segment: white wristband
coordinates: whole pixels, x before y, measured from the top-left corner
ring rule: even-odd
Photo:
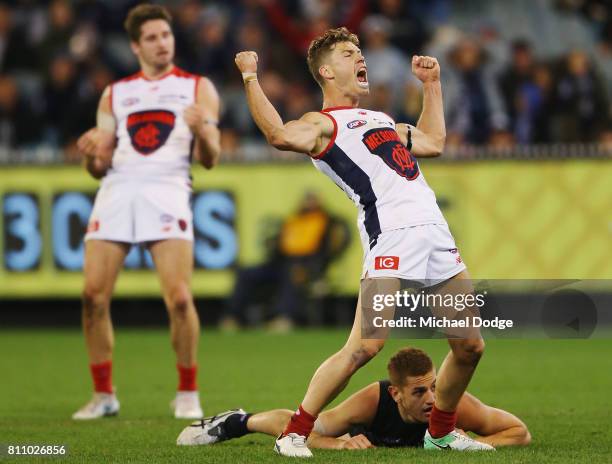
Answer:
[[[115,133],[116,127],[116,123],[115,119],[112,114],[110,114],[104,111],[98,110],[96,117],[96,124],[97,128],[98,128],[111,133]]]
[[[251,81],[256,80],[257,80],[257,73],[255,72],[243,72],[242,75],[243,81],[245,84]]]

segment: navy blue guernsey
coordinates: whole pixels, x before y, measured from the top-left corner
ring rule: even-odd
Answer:
[[[422,447],[425,434],[428,427],[428,423],[406,423],[401,417],[396,403],[393,399],[388,391],[390,384],[389,380],[381,380],[379,383],[380,392],[378,405],[376,414],[373,421],[370,425],[361,425],[353,426],[349,432],[352,437],[361,434],[365,435],[374,446],[381,447]]]

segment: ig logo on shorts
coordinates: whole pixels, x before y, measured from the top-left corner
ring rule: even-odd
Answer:
[[[389,269],[398,270],[399,266],[399,256],[380,256],[375,258],[375,270],[384,270]]]

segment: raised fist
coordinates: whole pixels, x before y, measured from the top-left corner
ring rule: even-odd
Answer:
[[[412,63],[412,72],[423,83],[440,81],[440,67],[436,58],[427,56],[413,56]]]
[[[237,54],[235,58],[235,62],[237,66],[241,73],[251,72],[253,73],[257,72],[257,66],[258,58],[256,52],[252,51],[242,51]]]

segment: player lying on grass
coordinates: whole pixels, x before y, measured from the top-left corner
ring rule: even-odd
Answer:
[[[431,359],[424,351],[414,348],[406,348],[397,352],[388,363],[389,380],[374,382],[354,394],[337,406],[320,414],[308,442],[309,447],[333,449],[363,449],[377,446],[390,447],[422,447],[435,397],[436,371]],[[273,410],[255,414],[251,414],[240,409],[225,412],[213,417],[195,422],[183,430],[176,441],[180,445],[199,445],[212,444],[257,432],[276,436],[281,433],[293,411],[286,409]],[[472,432],[478,436],[476,440],[496,447],[529,444],[531,437],[526,425],[512,413],[486,405],[466,391],[460,400],[457,412],[457,427],[466,432]]]

